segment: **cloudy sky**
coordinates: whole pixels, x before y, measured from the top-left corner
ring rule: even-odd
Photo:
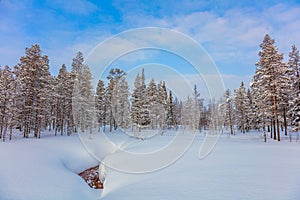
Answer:
[[[35,43],[41,44],[42,52],[50,57],[50,69],[53,74],[57,74],[59,67],[64,63],[69,67],[77,51],[82,51],[84,55],[88,55],[95,46],[109,37],[132,28],[150,27],[158,27],[167,28],[181,32],[194,39],[204,48],[214,61],[223,76],[226,87],[230,88],[237,87],[242,79],[249,82],[255,70],[255,63],[258,59],[257,54],[261,42],[266,33],[270,34],[275,40],[280,52],[288,53],[292,44],[300,47],[300,3],[296,0],[292,1],[284,0],[250,0],[244,1],[228,0],[186,0],[182,1],[170,0],[135,1],[131,0],[114,0],[110,1],[104,0],[99,1],[77,0],[68,1],[58,0],[46,0],[42,1],[26,0],[0,0],[0,66],[8,65],[12,66],[18,63],[20,56],[24,55],[24,49]]]

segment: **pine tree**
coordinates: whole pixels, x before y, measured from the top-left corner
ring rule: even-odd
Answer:
[[[131,116],[132,124],[133,128],[135,126],[139,128],[140,128],[140,119],[141,101],[141,94],[142,96],[141,87],[141,78],[139,74],[137,74],[134,84],[135,87],[132,94],[131,101]]]
[[[246,106],[246,119],[248,119],[248,121],[246,121],[246,130],[257,129],[259,128],[259,124],[258,107],[254,105],[253,95],[251,89],[252,88],[248,88],[247,92],[247,96],[248,108]]]
[[[147,88],[147,96],[149,104],[150,110],[150,119],[151,123],[150,126],[153,130],[154,129],[158,127],[158,120],[160,109],[161,109],[157,99],[158,97],[158,92],[156,84],[154,78],[152,78]]]
[[[60,131],[62,136],[63,135],[65,116],[65,112],[66,96],[65,91],[66,93],[66,89],[64,86],[65,80],[67,77],[67,70],[65,65],[61,65],[63,66],[60,68],[58,76],[55,82],[56,87],[55,88],[55,100],[56,98],[55,107],[55,136],[57,133],[57,131]]]
[[[181,100],[180,102],[176,96],[173,103],[174,104],[173,108],[174,118],[174,124],[176,128],[177,129],[180,124],[181,126],[182,114],[182,110],[183,104]]]
[[[12,137],[12,124],[14,119],[15,111],[16,111],[15,106],[14,98],[15,94],[15,84],[13,74],[11,69],[9,66],[5,66],[2,70],[0,67],[0,91],[1,89],[0,98],[0,115],[1,119],[0,124],[0,140],[2,137],[4,142],[6,139],[7,130],[9,127],[10,131],[10,140]]]
[[[167,120],[166,122],[168,127],[174,127],[175,123],[174,122],[174,111],[173,113],[174,108],[173,99],[172,92],[170,89],[169,94],[167,109]]]
[[[182,120],[182,124],[183,126],[188,128],[192,129],[196,128],[193,125],[192,111],[193,109],[193,102],[192,98],[188,96],[187,100],[183,102]]]
[[[160,107],[159,112],[158,119],[157,119],[159,127],[161,128],[165,128],[166,124],[166,120],[167,98],[167,91],[166,87],[165,82],[161,81],[160,82],[157,86],[158,90],[158,96],[157,100],[159,109]]]
[[[65,65],[63,64],[60,69],[59,72],[58,77],[52,81],[55,86],[52,94],[54,101],[52,101],[50,111],[52,118],[52,125],[55,130],[55,135],[57,135],[58,130],[62,135],[66,132],[69,136],[73,130],[72,129],[73,118],[72,107],[72,103],[73,87],[75,74],[73,73],[68,72]]]
[[[274,139],[278,139],[280,142],[280,124],[279,117],[280,105],[284,100],[282,96],[283,95],[284,82],[286,79],[285,75],[286,67],[282,62],[283,54],[279,54],[276,46],[274,45],[275,41],[267,34],[264,39],[260,46],[262,48],[259,52],[259,60],[256,64],[257,67],[256,72],[256,83],[259,88],[260,86],[260,92],[259,97],[261,101],[266,101],[267,106],[269,106],[268,114],[273,126],[274,135]]]
[[[140,124],[141,128],[149,128],[150,124],[151,124],[150,113],[150,103],[148,98],[146,86],[145,79],[144,68],[142,69],[141,82],[141,86],[140,93],[141,91],[140,102]]]
[[[114,69],[115,68],[111,69],[107,78],[109,81],[106,92],[106,100],[108,111],[108,116],[110,127],[110,133],[114,127],[115,131],[116,130],[118,126],[115,115],[117,116],[118,112],[118,106],[117,108],[118,102],[115,100],[118,95],[120,81],[123,76],[126,76],[126,73],[118,68]]]
[[[291,111],[292,115],[292,127],[293,125],[292,131],[296,132],[300,130],[300,97],[298,96],[294,102],[294,105]]]
[[[292,45],[292,49],[290,53],[289,54],[288,68],[289,68],[291,73],[289,75],[291,79],[291,93],[289,101],[290,107],[291,112],[290,112],[292,124],[293,128],[291,129],[294,131],[298,131],[300,128],[300,114],[299,110],[300,100],[300,55],[299,51],[295,45]]]
[[[83,131],[85,130],[89,130],[91,134],[95,123],[95,100],[93,90],[91,83],[92,76],[88,66],[86,65],[85,65],[83,70],[82,83],[81,93],[83,97],[83,103],[84,109],[82,114],[82,118],[81,123],[82,121],[81,127]]]
[[[267,120],[269,117],[269,122],[274,120],[268,116],[270,115],[270,107],[270,103],[269,101],[265,101],[263,100],[264,96],[263,97],[264,91],[264,87],[260,87],[261,81],[259,78],[261,75],[260,70],[256,69],[256,72],[253,78],[253,80],[251,84],[250,84],[252,100],[252,114],[251,118],[252,120],[252,124],[258,129],[262,128],[264,132],[265,130],[266,132],[265,128],[267,124]]]
[[[248,116],[249,104],[249,100],[247,96],[243,81],[241,84],[239,88],[235,90],[234,100],[236,117],[235,117],[238,128],[240,130],[241,130],[244,134],[246,130],[249,130],[248,122],[249,122]]]
[[[70,135],[74,130],[75,132],[75,126],[73,110],[73,100],[74,84],[76,75],[74,71],[70,71],[72,72],[67,73],[67,77],[65,81],[66,95],[67,93],[66,100],[66,111],[67,135]]]
[[[21,57],[17,68],[18,72],[17,72],[20,84],[20,95],[23,99],[20,106],[23,110],[19,111],[23,114],[17,115],[23,119],[19,119],[23,121],[22,125],[24,126],[24,137],[28,139],[31,130],[34,130],[34,135],[36,138],[40,138],[40,133],[42,128],[43,120],[45,116],[45,113],[48,97],[49,92],[47,91],[47,87],[50,75],[49,71],[48,58],[46,55],[42,56],[39,44],[35,44],[25,50],[26,55]]]
[[[234,135],[234,129],[233,131],[234,121],[234,115],[233,104],[230,90],[229,89],[225,91],[224,98],[223,107],[224,105],[225,118],[224,120],[225,126],[230,128],[230,134],[233,135]]]
[[[126,80],[126,76],[124,75],[119,81],[117,84],[119,86],[114,88],[119,90],[115,92],[116,94],[116,96],[114,96],[117,109],[116,110],[115,116],[114,116],[116,120],[117,126],[119,126],[122,128],[126,128],[128,127],[130,122],[130,118],[129,117],[130,113],[129,90],[129,86]]]
[[[85,132],[86,130],[90,130],[90,134],[94,125],[95,117],[94,107],[95,105],[94,101],[95,101],[94,95],[92,89],[91,81],[92,77],[88,66],[84,64],[83,56],[81,52],[78,52],[72,63],[72,70],[75,75],[74,83],[74,87],[72,99],[72,111],[74,115],[75,131],[78,131],[79,127],[81,132]]]
[[[214,98],[211,99],[208,105],[207,114],[207,126],[212,130],[220,131],[225,124],[225,116],[226,112],[225,111],[225,106],[223,98],[218,101],[214,100],[216,99]]]
[[[200,98],[200,91],[199,93],[196,85],[194,85],[193,94],[193,105],[194,109],[193,110],[193,119],[194,117],[195,125],[196,129],[200,129],[200,119],[201,113],[203,110],[203,99]]]
[[[104,82],[101,80],[99,80],[97,85],[96,94],[96,103],[97,115],[97,119],[99,128],[99,132],[102,126],[106,127],[106,110],[105,93],[105,89]]]

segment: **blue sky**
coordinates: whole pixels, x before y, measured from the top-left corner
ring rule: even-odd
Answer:
[[[56,74],[60,66],[64,63],[69,66],[77,51],[81,51],[86,55],[101,41],[120,32],[130,29],[150,26],[174,29],[188,35],[202,45],[216,63],[223,76],[226,87],[231,88],[237,87],[241,80],[249,82],[255,70],[255,63],[258,59],[257,54],[261,42],[265,34],[269,33],[275,40],[280,52],[284,52],[286,57],[293,43],[300,48],[300,2],[296,1],[275,0],[271,1],[255,0],[244,1],[226,0],[188,0],[182,1],[170,0],[134,1],[130,0],[120,1],[112,1],[104,0],[96,1],[80,0],[66,1],[52,0],[38,1],[26,0],[22,1],[16,0],[0,0],[0,66],[8,65],[12,66],[18,63],[20,56],[24,55],[24,49],[35,43],[40,44],[43,52],[49,56],[51,73]]]

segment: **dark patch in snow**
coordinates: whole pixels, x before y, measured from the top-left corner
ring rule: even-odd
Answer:
[[[91,188],[98,189],[103,189],[103,184],[99,179],[99,166],[95,166],[95,167],[90,168],[78,174],[80,176],[84,179]]]

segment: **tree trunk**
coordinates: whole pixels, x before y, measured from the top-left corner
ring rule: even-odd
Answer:
[[[277,139],[276,130],[276,124],[274,118],[273,121],[273,129],[274,135],[273,133],[274,139],[275,141]]]
[[[270,128],[270,138],[273,138],[273,120],[271,118],[271,122],[270,120],[271,123]]]
[[[279,123],[278,112],[276,112],[276,116],[277,120],[276,118],[277,126],[277,137],[278,141],[282,140],[280,138],[280,128]]]
[[[286,108],[284,108],[284,114],[283,112],[284,122],[284,128],[285,134],[287,137],[287,121],[286,112]]]
[[[9,140],[13,139],[12,138],[12,130],[13,124],[11,120],[10,125],[10,131]]]

